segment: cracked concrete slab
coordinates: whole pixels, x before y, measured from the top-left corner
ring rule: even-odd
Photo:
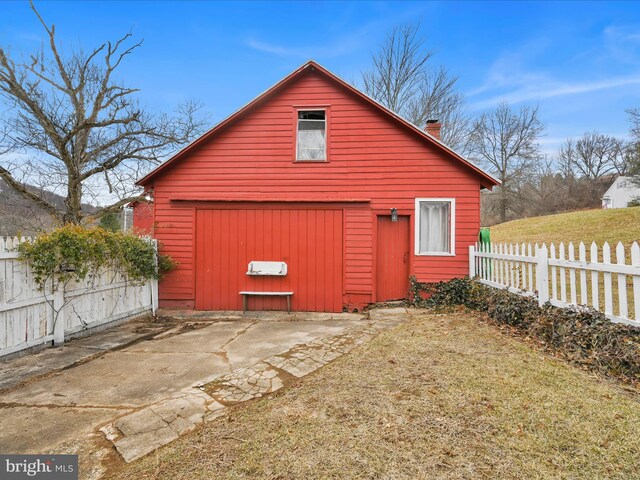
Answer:
[[[284,381],[274,367],[264,362],[260,362],[252,366],[238,369],[228,375],[222,377],[205,388],[206,392],[219,403],[223,405],[231,405],[260,397],[267,394],[275,392],[284,386]]]
[[[186,394],[179,397],[166,400],[121,418],[112,424],[121,436],[113,441],[114,445],[125,461],[130,462],[144,455],[190,431],[204,421],[204,416],[207,411],[207,399],[200,395],[192,394]]]
[[[191,431],[203,422],[212,420],[223,414],[222,409],[225,407],[201,391],[192,389],[176,397],[170,398],[120,418],[112,424],[105,425],[101,429],[107,439],[113,442],[114,446],[126,462],[131,462],[145,455]]]
[[[282,387],[289,380],[309,373],[365,341],[376,333],[377,327],[363,317],[350,314],[311,315],[297,314],[293,316],[275,312],[262,315],[265,319],[245,318],[231,321],[220,316],[205,316],[198,312],[198,319],[164,324],[158,335],[111,352],[100,351],[128,336],[133,329],[125,325],[117,328],[130,329],[125,333],[112,332],[91,344],[92,337],[82,338],[82,348],[99,354],[91,359],[31,381],[0,393],[0,452],[55,451],[58,446],[79,444],[87,463],[104,455],[99,446],[90,454],[97,430],[101,428],[123,457],[130,460],[141,456],[193,429],[197,425],[223,415],[227,405],[273,392]],[[214,381],[221,387],[213,397],[194,387]],[[399,312],[378,317],[378,324],[391,325],[403,316]],[[0,370],[6,377],[12,374],[15,359],[4,364]],[[278,315],[287,320],[278,321]]]
[[[99,332],[89,337],[74,339],[59,348],[46,348],[37,352],[7,359],[0,360],[0,390],[11,388],[31,379],[49,374],[50,372],[63,369],[87,360],[103,352],[109,351],[161,332],[169,328],[166,324],[144,321],[133,321],[113,329]]]
[[[41,404],[72,405],[97,405],[104,406],[115,405],[134,406],[154,402],[160,398],[170,396],[183,388],[199,381],[214,372],[225,373],[229,371],[227,363],[218,355],[202,353],[179,353],[133,352],[126,349],[106,354],[102,357],[1,395],[0,402],[9,403],[13,402],[34,405]]]
[[[312,337],[307,343],[296,343],[288,349],[249,366],[237,368],[228,374],[221,376],[201,387],[202,391],[189,390],[179,395],[123,417],[102,429],[106,438],[112,442],[125,461],[131,462],[178,438],[202,423],[223,415],[227,407],[258,398],[281,389],[291,379],[306,376],[370,339],[378,332],[407,319],[407,313],[404,309],[389,316],[376,314],[377,321],[368,321],[351,324],[346,328],[335,327],[331,334],[325,327],[325,335]],[[260,324],[252,324],[246,326],[227,342],[222,348],[229,348],[237,341],[248,341],[249,334],[260,334]],[[289,331],[285,328],[279,333],[286,336]]]
[[[10,408],[0,408],[0,452],[7,454],[38,454],[54,450],[57,445],[68,439],[79,438],[92,432],[95,425],[105,422],[117,416],[125,414],[129,410],[97,409],[81,409],[69,407],[60,408],[42,407],[17,406]]]
[[[307,312],[290,312],[290,313],[279,311],[205,311],[183,310],[171,310],[159,309],[156,316],[191,321],[206,321],[211,319],[222,320],[245,320],[266,322],[270,321],[283,322],[309,321],[316,322],[331,320],[341,320],[360,321],[364,317],[359,313],[355,313]]]
[[[132,436],[123,438],[115,442],[114,444],[118,452],[123,458],[128,463],[138,459],[162,446],[167,444],[179,438],[179,434],[169,428],[159,428],[159,429],[142,433]]]
[[[370,322],[363,325],[352,327],[339,334],[316,339],[308,343],[296,346],[285,353],[267,358],[265,362],[298,378],[305,376],[330,362],[368,340],[372,335],[377,325]]]
[[[222,351],[223,346],[253,322],[249,321],[225,321],[213,323],[202,328],[193,330],[187,330],[179,334],[166,338],[161,341],[147,342],[141,342],[127,349],[132,352],[178,353],[213,353]]]
[[[354,322],[350,320],[324,320],[320,322],[303,321],[293,322],[258,322],[243,334],[228,344],[225,349],[229,360],[234,369],[254,364],[266,357],[286,350],[296,345],[308,342],[320,337],[334,335],[339,333],[352,326]]]

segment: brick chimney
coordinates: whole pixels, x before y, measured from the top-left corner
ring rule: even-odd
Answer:
[[[426,133],[439,140],[440,138],[441,123],[436,119],[430,119],[432,120],[427,120],[427,123],[425,129]]]

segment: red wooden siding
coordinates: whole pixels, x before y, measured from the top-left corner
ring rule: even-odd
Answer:
[[[372,287],[372,267],[373,241],[371,233],[372,231],[372,215],[369,208],[351,208],[345,210],[345,294],[370,294]]]
[[[409,259],[410,245],[409,228],[410,224],[408,216],[399,216],[397,222],[392,222],[390,216],[378,216],[377,221],[376,273],[376,301],[385,301],[402,299],[408,297],[409,277]]]
[[[143,235],[149,235],[153,234],[154,213],[153,211],[154,203],[136,202],[133,207],[133,226],[135,233]]]
[[[223,201],[233,210],[235,202],[336,202],[363,201],[344,208],[344,262],[342,287],[345,304],[363,304],[373,300],[375,235],[373,225],[374,214],[389,215],[389,208],[396,208],[400,215],[410,215],[410,272],[422,281],[437,281],[465,275],[468,267],[468,246],[476,240],[479,224],[479,199],[481,178],[469,168],[396,122],[319,72],[306,71],[281,91],[272,95],[195,149],[186,157],[153,179],[155,207],[156,235],[166,252],[179,261],[179,267],[161,282],[160,298],[163,305],[193,306],[196,298],[196,278],[194,265],[196,222],[196,207],[206,206],[208,201]],[[456,255],[446,257],[413,255],[414,201],[416,197],[456,198]],[[294,108],[321,106],[330,107],[329,162],[294,162],[295,129]]]
[[[293,206],[288,208],[230,209],[207,209],[197,210],[196,223],[196,308],[202,310],[240,310],[242,306],[240,291],[293,291],[292,309],[300,311],[342,312],[342,272],[343,218],[341,210],[327,209],[308,209],[303,206]],[[259,277],[246,275],[248,264],[252,260],[263,261],[285,261],[288,266],[288,275],[281,277],[277,276]],[[250,297],[251,310],[284,310],[286,303],[285,298],[275,298]]]

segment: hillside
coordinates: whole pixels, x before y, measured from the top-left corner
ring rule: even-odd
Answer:
[[[0,180],[0,236],[31,235],[51,227],[51,218],[45,211],[36,206],[30,201],[21,196],[8,186],[4,181]],[[40,195],[57,208],[61,210],[64,208],[64,197],[38,188],[34,186],[27,186],[33,191]],[[96,208],[87,204],[83,204],[83,211],[88,212],[94,212]]]
[[[600,245],[606,241],[612,244],[622,241],[626,246],[635,241],[640,241],[640,207],[604,210],[603,209],[579,211],[517,220],[491,226],[491,242],[520,243],[525,242],[538,243],[581,242],[590,243],[594,241]]]

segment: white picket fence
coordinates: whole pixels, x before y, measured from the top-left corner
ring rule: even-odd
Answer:
[[[547,302],[559,307],[583,306],[602,311],[610,320],[640,327],[640,247],[634,241],[628,256],[624,244],[618,243],[615,249],[615,259],[612,259],[612,249],[607,242],[600,248],[593,242],[588,251],[583,242],[578,245],[577,252],[572,242],[566,246],[562,242],[557,249],[554,245],[506,244],[475,245],[469,247],[469,273],[483,284],[497,288],[505,288],[515,293],[537,297],[540,306]]]
[[[72,282],[54,292],[49,285],[44,291],[38,290],[28,265],[19,259],[15,248],[22,242],[31,238],[10,238],[0,238],[0,357],[46,343],[62,344],[68,338],[80,335],[107,324],[132,318],[148,312],[155,313],[157,306],[157,281],[150,281],[143,285],[133,285],[120,275],[108,270],[95,277],[81,282]]]

